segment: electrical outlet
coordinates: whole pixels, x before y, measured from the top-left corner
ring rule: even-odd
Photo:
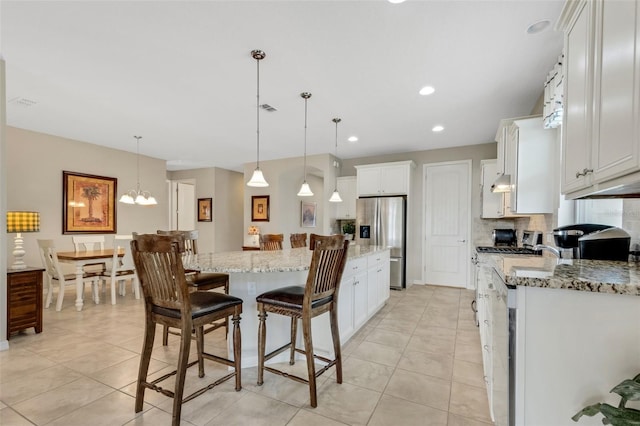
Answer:
[[[552,243],[554,242],[553,235],[549,233],[547,234],[546,235],[546,243]]]
[[[247,283],[248,289],[247,287],[248,295],[256,295],[256,283],[254,282],[249,282]]]

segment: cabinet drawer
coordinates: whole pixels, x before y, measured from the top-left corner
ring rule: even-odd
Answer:
[[[345,269],[343,273],[343,277],[349,277],[359,273],[366,270],[367,266],[367,257],[360,258],[349,260],[345,266]]]

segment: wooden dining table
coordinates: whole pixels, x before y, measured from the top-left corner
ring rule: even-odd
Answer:
[[[57,257],[60,262],[74,264],[76,269],[76,300],[75,304],[77,311],[81,311],[83,307],[83,284],[84,268],[87,264],[96,263],[96,260],[104,260],[111,259],[114,254],[114,249],[101,249],[103,250],[80,251],[75,251],[57,252]],[[118,254],[119,257],[123,257],[125,252],[121,249]]]

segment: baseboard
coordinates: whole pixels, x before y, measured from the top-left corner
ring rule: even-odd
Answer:
[[[0,351],[5,351],[9,349],[9,344],[8,340],[2,340],[4,341],[0,341]]]

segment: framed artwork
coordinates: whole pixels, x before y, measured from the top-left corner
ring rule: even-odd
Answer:
[[[212,222],[212,198],[198,198],[198,222]]]
[[[251,196],[251,221],[269,221],[269,195],[263,195],[261,196]]]
[[[301,201],[301,227],[316,227],[316,209],[317,205],[315,202],[311,202]]]
[[[63,171],[63,234],[97,234],[116,233],[116,202],[117,182],[116,178],[107,177]]]

